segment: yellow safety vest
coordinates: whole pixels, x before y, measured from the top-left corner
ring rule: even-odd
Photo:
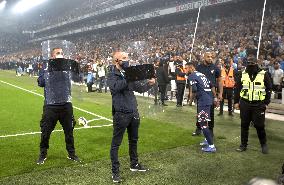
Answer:
[[[261,101],[265,99],[266,91],[265,93],[264,77],[265,71],[261,70],[257,75],[254,81],[251,81],[248,73],[244,72],[243,71],[241,80],[243,87],[240,93],[240,97],[241,97],[246,100],[251,101]]]

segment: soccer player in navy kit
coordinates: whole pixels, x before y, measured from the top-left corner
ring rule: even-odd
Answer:
[[[213,102],[213,96],[214,98],[214,105],[217,101],[216,92],[215,93],[215,88],[211,83],[206,77],[205,75],[195,70],[195,66],[191,63],[187,63],[185,67],[185,71],[188,76],[188,79],[192,88],[192,92],[195,94],[197,101],[197,117],[198,123],[200,126],[206,139],[207,143],[202,150],[202,151],[207,152],[216,152],[216,149],[214,144],[213,143],[213,138],[212,134],[209,129],[208,125],[208,121],[210,121],[210,107],[212,106]]]

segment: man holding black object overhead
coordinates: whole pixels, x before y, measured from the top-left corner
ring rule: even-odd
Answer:
[[[131,71],[128,70],[129,64],[128,58],[128,54],[124,52],[119,52],[114,53],[113,57],[114,67],[108,74],[107,83],[110,89],[112,96],[112,104],[113,126],[113,135],[110,152],[111,159],[112,165],[112,178],[113,182],[117,183],[121,182],[119,171],[120,164],[118,160],[118,151],[122,141],[125,130],[127,129],[128,135],[129,146],[130,164],[130,171],[139,171],[143,172],[148,171],[138,161],[137,148],[138,134],[138,130],[140,122],[140,119],[137,107],[137,102],[133,91],[141,93],[145,92],[151,88],[155,84],[155,80],[153,77],[143,84],[142,81],[131,81],[135,79],[140,80],[142,79],[138,78],[128,78],[127,74],[131,75]],[[139,70],[143,73],[147,72],[147,70]],[[144,75],[138,74],[136,76],[142,76]],[[134,70],[135,72],[140,71],[138,70]],[[148,76],[146,73],[144,76]]]
[[[246,151],[248,143],[249,127],[252,122],[257,131],[257,133],[261,147],[262,154],[267,154],[268,152],[265,127],[265,111],[270,101],[272,85],[270,77],[268,73],[258,67],[256,56],[258,50],[251,49],[247,49],[248,60],[246,70],[242,73],[238,79],[236,79],[235,94],[234,100],[236,109],[240,109],[241,127],[241,144],[237,151],[242,152]]]
[[[78,66],[75,61],[69,60],[63,58],[63,52],[61,48],[53,48],[51,52],[51,59],[49,59],[48,64],[45,70],[40,72],[38,80],[38,84],[40,87],[44,87],[44,102],[42,118],[40,122],[41,131],[40,154],[38,159],[37,164],[43,164],[46,159],[50,136],[56,125],[57,121],[59,121],[63,128],[65,136],[66,147],[68,154],[67,158],[80,163],[80,159],[76,156],[75,151],[74,143],[73,130],[75,125],[75,121],[73,115],[73,109],[71,101],[71,77],[73,72],[78,73]]]

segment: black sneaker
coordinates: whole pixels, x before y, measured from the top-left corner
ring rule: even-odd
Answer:
[[[120,176],[119,173],[113,173],[112,175],[112,179],[113,183],[120,183],[122,181]]]
[[[241,146],[237,149],[236,150],[236,151],[241,152],[243,152],[247,150],[247,147],[243,145],[239,145]]]
[[[74,155],[69,155],[66,157],[70,160],[77,162],[81,162],[81,161],[78,157],[78,155],[77,157],[74,153]]]
[[[44,163],[47,158],[46,157],[46,153],[41,153],[38,160],[37,159],[37,164],[40,165],[44,164]]]
[[[262,145],[261,149],[262,147],[262,153],[264,154],[268,154],[269,152],[268,153],[268,148],[266,144]]]
[[[234,116],[233,112],[231,111],[229,111],[228,115],[230,116]]]
[[[195,132],[192,133],[192,136],[196,136],[201,135],[201,130],[202,129],[196,128]]]
[[[146,168],[141,165],[142,164],[137,163],[137,164],[130,167],[130,170],[134,172],[137,171],[141,172],[145,172],[149,170],[149,169]]]

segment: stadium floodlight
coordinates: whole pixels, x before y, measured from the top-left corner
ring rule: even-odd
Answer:
[[[0,11],[4,9],[6,5],[7,1],[6,3],[6,0],[5,0],[1,2],[0,3]]]
[[[13,9],[12,8],[13,13],[23,13],[33,8],[34,7],[39,5],[48,0],[22,0],[20,1],[15,5]]]

